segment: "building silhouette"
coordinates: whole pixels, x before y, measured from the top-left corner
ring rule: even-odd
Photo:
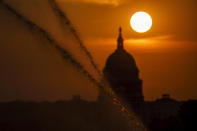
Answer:
[[[124,49],[124,41],[122,35],[122,30],[123,29],[119,28],[119,35],[117,41],[117,48],[114,53],[111,54],[108,58],[106,62],[106,64],[103,71],[104,77],[110,84],[111,87],[117,95],[125,101],[130,106],[135,109],[139,109],[139,107],[143,104],[144,100],[144,97],[142,91],[142,81],[139,77],[139,71],[136,64],[134,57],[130,54]]]
[[[159,119],[165,119],[170,117],[175,116],[178,114],[182,102],[177,101],[171,98],[169,94],[165,94],[160,98],[154,101],[144,101],[142,81],[139,77],[139,70],[136,64],[134,57],[130,54],[124,49],[124,41],[122,35],[122,30],[123,29],[119,28],[119,35],[117,41],[117,48],[108,58],[106,62],[106,64],[103,70],[104,78],[105,78],[108,83],[109,81],[110,86],[117,96],[133,111],[141,118],[144,123],[148,123],[152,121],[152,119],[158,118]]]

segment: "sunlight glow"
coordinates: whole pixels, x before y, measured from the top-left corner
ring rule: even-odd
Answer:
[[[148,29],[149,31],[152,25],[152,19],[150,15],[148,13],[144,12],[136,12],[131,18],[130,22],[131,26],[133,29],[135,31],[139,33],[143,33],[148,31]]]

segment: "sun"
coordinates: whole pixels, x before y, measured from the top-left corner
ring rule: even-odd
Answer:
[[[130,22],[131,26],[133,29],[135,31],[139,33],[142,33],[146,32],[151,29],[152,25],[152,19],[150,15],[148,13],[144,12],[136,12],[131,18]]]

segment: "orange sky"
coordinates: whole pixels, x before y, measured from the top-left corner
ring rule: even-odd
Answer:
[[[197,82],[196,84],[197,78],[197,60],[196,62],[197,54],[197,39],[196,35],[197,27],[197,2],[194,0],[167,0],[163,1],[147,0],[104,0],[103,1],[97,0],[58,0],[62,8],[67,14],[78,32],[98,64],[101,69],[103,69],[107,57],[116,49],[116,39],[118,35],[118,27],[122,25],[123,31],[123,36],[125,40],[125,49],[134,56],[140,71],[140,75],[143,80],[143,90],[146,100],[152,100],[158,98],[164,93],[169,93],[175,98],[180,100],[193,99],[197,99]],[[153,25],[151,30],[143,34],[139,34],[133,31],[130,26],[130,19],[132,14],[137,11],[145,11],[149,13],[153,20]]]
[[[143,92],[146,100],[154,100],[161,97],[162,93],[169,93],[174,98],[180,100],[197,99],[197,68],[197,39],[196,35],[197,27],[197,4],[196,0],[167,0],[163,1],[153,0],[57,0],[59,4],[69,18],[76,30],[101,70],[104,68],[106,60],[111,53],[113,53],[117,46],[116,40],[118,36],[118,28],[122,25],[125,48],[129,53],[133,55],[140,70],[140,76],[143,81]],[[0,37],[1,41],[0,48],[0,58],[1,62],[0,67],[0,81],[0,101],[8,101],[17,99],[31,101],[53,101],[71,99],[73,95],[79,94],[84,100],[96,100],[98,95],[98,88],[88,76],[92,76],[96,81],[100,78],[98,74],[84,50],[80,47],[78,42],[68,24],[63,24],[58,15],[54,11],[48,0],[5,0],[15,11],[14,13],[0,3]],[[143,34],[139,34],[133,31],[130,26],[130,17],[137,11],[146,11],[152,16],[153,24],[151,30]],[[25,17],[26,21],[22,20],[16,16],[16,12]],[[41,31],[30,24],[27,20],[32,22],[42,29]],[[72,60],[69,59],[65,52],[72,56]],[[85,73],[78,67],[83,67],[87,72]],[[77,67],[76,62],[72,61],[76,61],[82,65]],[[47,41],[50,36],[54,41]],[[42,33],[47,31],[47,35]]]

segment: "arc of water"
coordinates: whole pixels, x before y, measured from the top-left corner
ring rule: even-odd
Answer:
[[[85,75],[89,78],[89,80],[93,82],[94,83],[98,83],[88,72],[86,69],[84,69],[82,65],[78,62],[64,49],[60,46],[59,46],[58,42],[49,35],[45,30],[41,28],[37,25],[26,18],[19,13],[2,0],[0,0],[0,2],[7,10],[13,14],[19,19],[26,25],[31,29],[35,31],[36,31],[52,45],[57,49],[64,59],[65,60],[67,60],[75,67]]]
[[[89,58],[90,61],[93,66],[97,71],[100,76],[101,76],[101,73],[97,65],[94,61],[92,56],[85,46],[84,44],[78,35],[77,31],[75,30],[73,26],[69,20],[67,16],[60,8],[55,0],[48,0],[52,8],[55,13],[63,23],[64,24],[69,27],[70,30],[76,39],[79,44],[81,48],[86,54]]]

